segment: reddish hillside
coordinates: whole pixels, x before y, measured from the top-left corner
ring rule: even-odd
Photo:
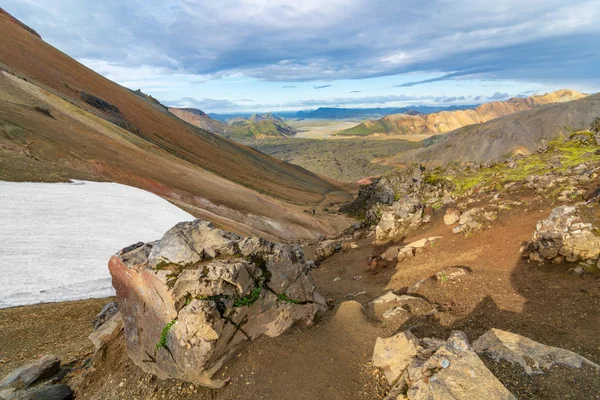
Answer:
[[[0,134],[0,172],[0,179],[21,180],[53,180],[74,177],[115,181],[136,186],[156,192],[173,201],[200,209],[191,211],[203,215],[219,215],[226,218],[228,224],[243,223],[244,227],[234,226],[237,230],[250,230],[259,219],[271,235],[287,229],[276,224],[284,222],[303,226],[301,234],[298,230],[292,236],[305,236],[315,226],[327,230],[328,223],[309,221],[301,212],[269,199],[264,194],[300,206],[317,204],[341,188],[339,184],[298,167],[267,156],[249,147],[234,143],[186,123],[168,112],[164,107],[101,76],[57,50],[27,30],[6,14],[0,14],[0,66],[21,80],[4,73],[0,83],[2,129]],[[31,165],[32,158],[38,162]]]

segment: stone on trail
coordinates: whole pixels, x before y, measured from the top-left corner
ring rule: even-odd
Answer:
[[[377,337],[372,359],[373,365],[382,370],[389,384],[392,385],[408,367],[412,362],[417,353],[418,342],[415,336],[409,331],[405,331],[388,338]]]
[[[511,363],[520,365],[525,371],[529,375],[541,373],[550,369],[555,365],[560,364],[573,368],[580,368],[585,365],[600,369],[600,366],[580,355],[568,350],[545,345],[523,336],[502,330],[492,328],[486,332],[473,343],[473,347],[477,353],[489,355],[495,361],[505,360]]]
[[[423,315],[436,310],[436,307],[426,300],[419,297],[404,295],[397,295],[390,291],[383,295],[369,302],[366,306],[367,315],[372,318],[379,320],[385,320],[400,313],[399,310],[393,312],[391,311],[400,308],[413,315]]]
[[[408,385],[407,398],[413,400],[445,399],[475,400],[488,399],[517,400],[488,369],[469,344],[466,335],[459,331],[453,331],[446,343],[442,346],[427,360],[423,363],[413,363],[408,369],[407,381]]]
[[[459,210],[455,208],[449,208],[446,212],[444,216],[444,223],[447,225],[452,225],[460,221],[461,214],[460,210]]]
[[[21,388],[26,387],[40,380],[54,376],[60,371],[60,359],[53,355],[46,355],[31,363],[14,370],[0,381],[0,389],[11,387]]]
[[[156,242],[137,244],[124,249],[110,259],[109,265],[124,325],[124,336],[129,357],[140,368],[161,378],[174,378],[210,387],[222,387],[226,382],[213,380],[214,375],[224,363],[248,344],[261,336],[274,337],[280,335],[296,325],[311,325],[319,309],[327,308],[323,298],[317,294],[300,246],[277,244],[255,237],[241,238],[237,235],[214,228],[210,222],[196,220],[178,224]]]

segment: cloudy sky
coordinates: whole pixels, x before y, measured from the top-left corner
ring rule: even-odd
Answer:
[[[186,0],[4,0],[2,7],[39,32],[46,41],[103,75],[129,88],[142,90],[168,105],[197,107],[206,111],[228,112],[305,109],[321,106],[363,107],[427,104],[437,105],[468,104],[566,88],[593,93],[600,91],[600,0],[465,0]]]

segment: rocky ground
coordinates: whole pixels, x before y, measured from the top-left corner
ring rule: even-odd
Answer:
[[[415,167],[385,178],[362,190],[358,200],[346,209],[367,218],[337,238],[304,247],[305,259],[316,259],[319,265],[308,264],[316,289],[329,303],[329,309],[318,314],[313,326],[292,328],[279,337],[261,337],[237,351],[214,378],[231,380],[223,389],[214,390],[172,379],[161,380],[143,371],[126,356],[123,332],[95,355],[86,341],[93,311],[67,323],[53,315],[40,313],[45,307],[67,315],[72,303],[25,307],[0,311],[1,320],[12,338],[17,331],[5,319],[38,316],[33,330],[19,330],[19,339],[10,340],[0,368],[3,374],[38,355],[55,352],[65,361],[72,354],[79,354],[75,368],[64,380],[81,399],[282,399],[380,399],[425,398],[427,393],[440,396],[440,389],[457,396],[455,381],[464,387],[458,398],[480,398],[482,389],[491,398],[548,399],[600,399],[600,340],[600,295],[598,227],[600,158],[592,135],[587,134],[528,157],[491,165],[460,167],[431,171]],[[46,345],[43,337],[55,338],[66,337],[74,350],[62,354],[56,338]],[[469,369],[478,379],[460,374]],[[92,309],[96,312],[101,306],[95,301]]]

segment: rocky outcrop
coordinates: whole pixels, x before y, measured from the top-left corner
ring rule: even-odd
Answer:
[[[561,206],[552,210],[548,218],[538,222],[532,240],[528,245],[525,255],[534,261],[551,260],[558,263],[565,261],[571,262],[594,259],[600,255],[600,238],[593,233],[593,224],[583,220],[577,207],[569,206]]]
[[[497,329],[490,329],[475,341],[473,343],[473,347],[477,353],[489,355],[496,362],[504,360],[514,364],[520,365],[528,375],[543,373],[549,370],[555,365],[565,365],[572,368],[581,368],[584,364],[599,369],[600,366],[574,352],[564,349],[544,345],[526,337],[509,332]]]
[[[407,397],[412,400],[439,399],[471,399],[475,400],[486,399],[516,399],[488,369],[469,344],[465,333],[458,331],[453,331],[446,343],[441,347],[426,361],[421,365],[416,364],[408,369],[407,379],[408,385]]]
[[[124,324],[124,332],[129,358],[142,369],[161,378],[171,377],[211,387],[220,387],[225,383],[211,379],[218,369],[235,353],[260,336],[276,337],[296,325],[311,325],[319,307],[326,305],[324,299],[316,292],[300,246],[276,244],[256,237],[242,238],[234,234],[214,228],[210,222],[196,220],[178,224],[170,230],[158,242],[140,243],[127,247],[111,258],[109,266]]]
[[[470,345],[465,334],[459,331],[453,331],[447,341],[429,338],[419,339],[407,331],[385,339],[377,338],[372,364],[382,370],[388,382],[392,385],[386,400],[403,399],[419,400],[444,399],[478,400],[487,398],[494,399],[516,399],[489,370]]]
[[[379,243],[383,243],[400,240],[407,236],[411,232],[423,223],[423,219],[424,205],[417,199],[403,198],[382,212],[380,220],[375,229],[376,241]]]

